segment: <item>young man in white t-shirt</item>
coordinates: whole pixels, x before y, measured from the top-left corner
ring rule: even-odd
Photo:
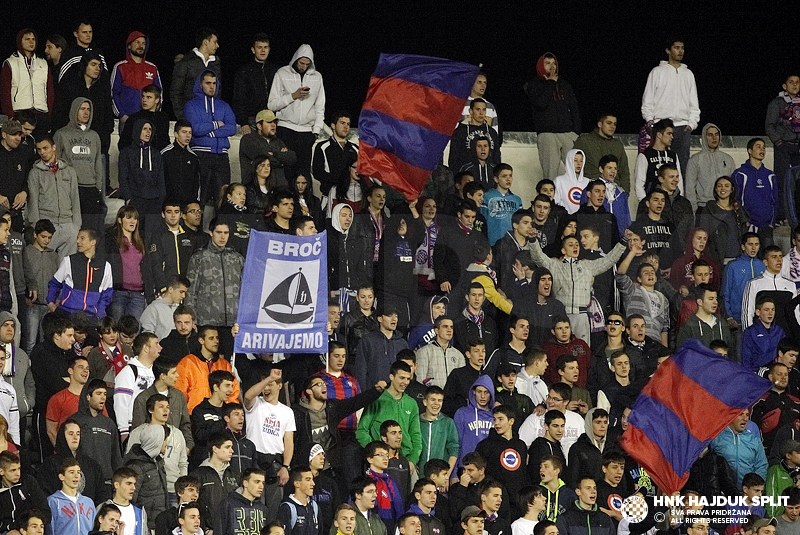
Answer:
[[[112,481],[115,492],[111,502],[118,507],[121,513],[120,519],[120,523],[124,523],[124,531],[123,535],[146,535],[147,531],[147,516],[145,511],[131,503],[136,489],[137,479],[137,473],[132,469],[127,467],[123,467],[116,470],[112,477]]]
[[[539,516],[546,508],[546,499],[541,486],[530,486],[523,488],[518,498],[518,503],[522,506],[526,506],[526,513],[511,524],[512,531],[512,535],[531,535],[535,527],[539,520]]]
[[[264,491],[265,501],[272,518],[277,511],[276,505],[282,501],[282,488],[289,480],[289,471],[294,451],[293,435],[296,428],[294,413],[290,408],[277,400],[284,382],[283,381],[280,369],[273,369],[270,374],[254,385],[244,394],[244,405],[246,413],[247,438],[255,444],[261,466],[268,473]]]
[[[132,350],[137,355],[128,362],[127,366],[120,371],[115,380],[114,399],[114,406],[117,423],[120,433],[120,441],[124,443],[127,439],[131,429],[134,401],[139,394],[154,384],[156,378],[153,371],[153,364],[160,354],[161,348],[158,339],[154,333],[142,332],[134,338]]]

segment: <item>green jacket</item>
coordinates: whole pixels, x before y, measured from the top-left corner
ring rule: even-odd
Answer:
[[[594,179],[599,177],[598,165],[601,157],[607,154],[614,154],[618,159],[618,175],[615,182],[621,186],[626,192],[630,192],[630,173],[627,155],[624,146],[621,141],[616,138],[604,138],[600,136],[597,127],[593,132],[581,134],[574,143],[573,148],[582,150],[585,156],[584,173],[585,178]]]
[[[419,408],[415,400],[406,394],[403,394],[400,400],[396,400],[386,388],[377,400],[365,408],[358,425],[356,437],[362,447],[373,441],[380,441],[380,425],[387,420],[393,420],[398,422],[403,432],[403,439],[400,451],[408,460],[415,464],[419,462],[422,446],[422,438],[420,428]]]
[[[784,467],[779,463],[769,467],[767,474],[763,496],[772,498],[775,504],[785,489],[794,486],[794,482]],[[772,517],[777,517],[781,515],[783,511],[783,507],[766,505],[767,518]]]
[[[448,461],[450,457],[459,457],[459,438],[455,424],[452,418],[440,413],[434,421],[429,421],[421,417],[419,418],[422,437],[422,451],[419,462],[418,473],[423,473],[425,463],[431,459],[440,459]]]
[[[369,519],[359,512],[356,513],[356,524],[353,535],[387,535],[387,530],[386,526],[379,516],[373,511],[369,511]],[[329,535],[337,535],[340,533],[335,525],[332,525],[329,532]]]

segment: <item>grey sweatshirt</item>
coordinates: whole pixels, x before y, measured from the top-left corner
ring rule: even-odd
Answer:
[[[77,113],[81,105],[85,102],[89,102],[91,107],[91,100],[84,97],[79,97],[73,100],[70,110],[70,121],[68,125],[60,129],[55,133],[54,140],[57,147],[58,157],[74,168],[78,178],[78,185],[82,187],[93,186],[102,191],[104,184],[104,167],[101,155],[101,144],[99,136],[91,127],[93,114],[93,105],[87,124],[79,125],[77,121]]]

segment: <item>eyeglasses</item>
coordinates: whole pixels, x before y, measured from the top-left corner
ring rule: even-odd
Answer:
[[[311,385],[311,387],[312,389],[318,387],[323,386],[326,384],[323,382],[319,382]]]
[[[372,456],[375,457],[380,457],[388,459],[389,458],[389,454],[387,453],[376,453]]]
[[[607,320],[606,325],[623,325],[623,321],[621,320]]]
[[[557,402],[563,402],[564,400],[560,398],[556,398],[548,395],[547,398],[548,401]]]

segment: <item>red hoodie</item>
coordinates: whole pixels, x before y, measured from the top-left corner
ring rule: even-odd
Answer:
[[[675,260],[671,267],[669,283],[678,291],[682,285],[690,288],[694,286],[692,275],[692,268],[696,260],[702,260],[707,262],[710,267],[710,275],[709,284],[715,288],[719,289],[721,281],[721,270],[715,261],[703,251],[699,258],[696,257],[693,246],[693,239],[698,230],[706,230],[699,227],[694,227],[688,236],[683,255]]]

